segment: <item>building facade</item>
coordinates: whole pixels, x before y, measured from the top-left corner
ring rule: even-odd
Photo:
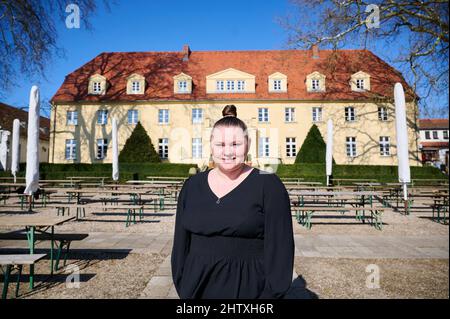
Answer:
[[[11,165],[11,158],[12,154],[11,150],[12,144],[12,139],[13,123],[14,119],[19,119],[20,123],[19,159],[20,163],[26,163],[27,135],[28,112],[0,102],[0,129],[1,135],[6,136],[7,154],[5,164],[0,164],[0,170],[9,170]],[[40,162],[48,162],[49,156],[49,146],[50,124],[50,119],[40,116],[40,133],[39,144],[40,142],[39,156]]]
[[[50,150],[50,163],[110,163],[112,159],[111,142],[112,118],[118,118],[119,152],[138,121],[144,126],[161,158],[172,163],[192,163],[201,166],[208,165],[210,158],[210,138],[212,126],[220,118],[223,107],[228,104],[235,104],[239,116],[247,125],[251,142],[249,153],[253,166],[294,163],[296,155],[312,125],[316,124],[326,141],[326,121],[332,119],[334,126],[334,158],[337,164],[396,165],[395,113],[393,106],[393,87],[396,82],[402,82],[406,93],[410,158],[411,165],[421,165],[418,153],[417,108],[414,94],[398,72],[368,50],[319,51],[316,46],[310,50],[251,51],[191,51],[187,45],[179,52],[149,52],[103,53],[69,75],[52,99]]]
[[[419,119],[419,126],[420,142],[419,146],[421,154],[422,165],[433,165],[439,168],[443,165],[448,173],[449,159],[449,119]]]

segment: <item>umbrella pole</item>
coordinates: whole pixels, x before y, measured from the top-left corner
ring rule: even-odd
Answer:
[[[28,197],[29,207],[28,212],[31,212],[32,210],[32,196],[34,195],[28,195]]]
[[[327,175],[327,184],[325,185],[330,186],[329,179],[329,175]]]
[[[405,214],[409,214],[408,199],[407,184],[405,183],[403,183],[404,202]]]

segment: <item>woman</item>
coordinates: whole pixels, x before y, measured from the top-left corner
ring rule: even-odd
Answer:
[[[236,117],[236,109],[234,105],[227,105],[222,112],[224,117],[215,123],[211,135],[211,143],[212,157],[216,167],[190,177],[184,184],[180,193],[177,206],[174,239],[171,260],[173,281],[179,296],[184,299],[199,298],[243,298],[247,299],[266,298],[282,298],[290,286],[293,272],[294,246],[291,214],[289,196],[281,180],[276,176],[245,165],[245,159],[249,150],[250,143],[245,123]]]

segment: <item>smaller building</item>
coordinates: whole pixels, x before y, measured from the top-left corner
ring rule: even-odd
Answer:
[[[445,169],[448,174],[449,160],[449,119],[419,119],[419,146],[421,153],[422,164],[427,165],[433,165],[441,169]]]
[[[3,159],[0,164],[0,170],[9,170],[11,166],[11,158],[12,154],[11,150],[12,144],[12,139],[13,123],[14,119],[18,119],[21,123],[20,128],[19,157],[20,164],[26,162],[27,132],[28,112],[20,109],[0,102],[0,129],[1,135],[6,143],[8,152],[5,162]],[[40,162],[48,162],[49,154],[49,142],[50,120],[47,118],[40,116],[40,151],[39,149],[40,157]]]

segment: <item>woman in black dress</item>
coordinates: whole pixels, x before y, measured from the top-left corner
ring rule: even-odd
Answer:
[[[273,299],[283,298],[292,283],[294,255],[294,245],[291,213],[289,196],[282,182],[277,176],[246,165],[245,160],[250,145],[246,124],[236,117],[236,109],[234,105],[227,105],[222,112],[224,117],[215,123],[211,135],[211,147],[215,168],[192,176],[185,181],[178,198],[173,246],[171,260],[173,282],[181,299],[203,298],[214,299],[218,298]]]

